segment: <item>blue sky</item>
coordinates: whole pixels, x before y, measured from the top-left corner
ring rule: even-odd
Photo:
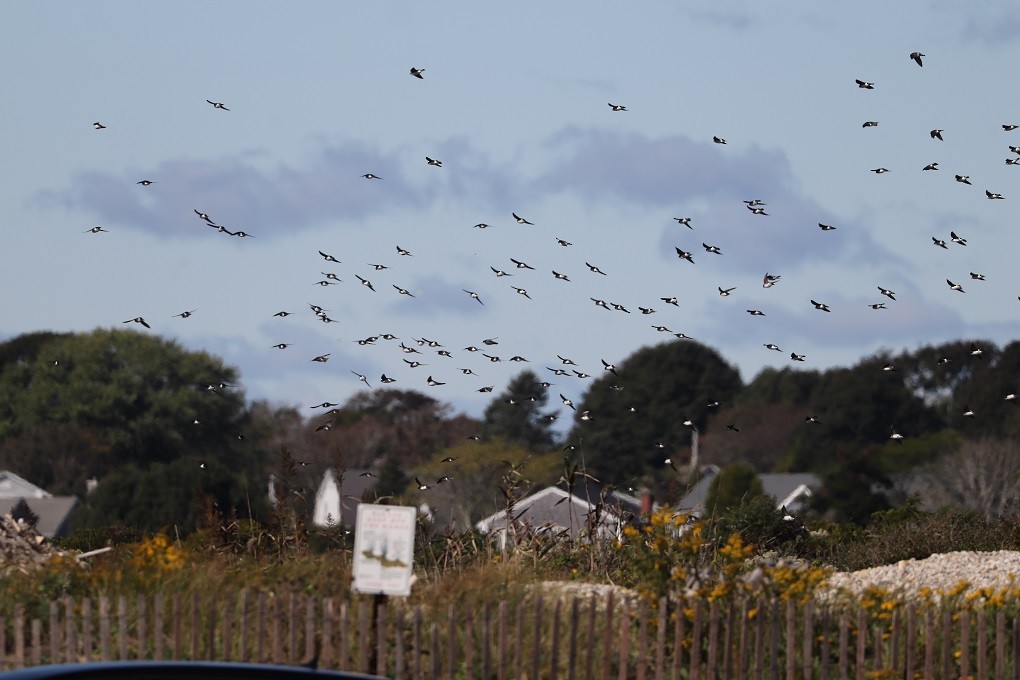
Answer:
[[[478,416],[493,395],[476,392],[530,367],[576,401],[592,379],[551,377],[561,354],[595,377],[639,348],[672,338],[651,328],[658,323],[714,347],[749,380],[764,366],[788,366],[790,351],[806,355],[805,369],[851,364],[865,354],[961,338],[1015,339],[1020,331],[1020,234],[1015,226],[1020,167],[1004,163],[1019,142],[1020,98],[1011,69],[1020,59],[1020,10],[1008,2],[701,3],[653,1],[636,4],[443,2],[424,4],[305,2],[15,4],[8,7],[0,34],[4,100],[0,206],[3,226],[0,338],[34,330],[86,331],[142,315],[159,335],[217,354],[241,370],[248,397],[301,406],[345,399],[362,387],[354,370],[378,387],[382,372],[397,380],[391,387],[420,390]],[[494,337],[497,363],[463,349]],[[232,231],[243,230],[254,238],[231,237],[205,225],[195,209]],[[406,366],[399,342],[421,351],[419,369]],[[896,291],[898,300],[877,311],[878,285]],[[930,238],[948,239],[952,229],[969,242],[937,249]],[[413,342],[423,337],[441,342],[451,358]],[[752,215],[743,200],[763,200],[768,216]],[[401,339],[360,346],[357,340],[384,333]],[[631,313],[599,309],[590,298],[624,305]],[[308,304],[324,306],[335,323],[320,323]],[[773,289],[760,286],[766,271],[783,277]],[[676,246],[693,253],[694,265],[677,259]],[[343,283],[317,287],[326,271]],[[948,289],[946,278],[963,284],[966,295]],[[829,304],[830,315],[813,309],[811,299]],[[923,68],[908,58],[915,50],[925,54]],[[691,231],[672,219],[691,216]],[[535,267],[518,271],[510,257]],[[517,225],[512,211],[535,223]]]

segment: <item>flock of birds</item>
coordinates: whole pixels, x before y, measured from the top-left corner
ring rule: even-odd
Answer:
[[[484,365],[506,362],[527,365],[531,361],[520,353],[504,349],[498,336],[447,344],[437,339],[420,336],[399,336],[391,332],[370,332],[353,340],[360,347],[392,345],[390,368],[376,376],[356,366],[347,370],[368,389],[400,382],[402,387],[421,385],[434,389],[446,385],[451,373],[477,380],[476,392],[491,393],[496,386],[480,380]],[[589,277],[610,277],[612,267],[589,256],[542,273],[522,256],[491,262],[485,274],[507,284],[507,292],[526,300],[549,285],[577,284],[570,268],[583,262]],[[400,282],[403,263],[414,257],[412,250],[395,243],[391,261],[354,262],[353,280],[370,295],[396,295],[414,299],[422,293]],[[659,295],[637,304],[625,304],[593,295],[584,294],[595,308],[636,318],[653,316],[664,308],[679,307],[681,300],[675,295]],[[558,363],[547,361],[535,364],[551,378],[540,383],[544,389],[552,388],[559,379],[582,381],[595,378],[565,352],[556,354]],[[319,249],[319,278],[310,277],[309,284],[327,290],[345,283],[338,270],[345,263],[333,253]],[[324,324],[334,323],[328,300],[321,303],[302,302],[294,308],[267,311],[267,315],[283,319],[301,313]],[[702,257],[724,257],[723,248],[705,237],[700,246],[674,246],[679,266],[691,266]],[[199,223],[221,235],[236,238],[256,238],[250,233],[225,226],[201,208],[190,207]],[[331,430],[341,404],[326,400],[310,406],[317,415],[317,432]],[[953,230],[947,239],[933,234],[932,243],[937,249],[966,248],[969,240]],[[884,310],[898,299],[896,292],[881,285],[874,285],[880,299],[868,304],[872,310]],[[751,196],[743,201],[749,215],[764,219],[771,217],[767,201]],[[596,419],[600,414],[577,410],[561,384],[559,394],[563,407],[572,411],[577,423]],[[604,357],[594,373],[614,375],[614,388],[625,395],[623,380],[615,364]],[[808,355],[769,341],[761,343],[765,350],[788,355],[791,362],[805,362]],[[662,323],[647,323],[654,331],[682,341],[691,337]],[[770,289],[783,285],[781,274],[766,270],[761,279],[761,288]],[[473,287],[462,288],[466,300],[485,308],[488,298]],[[692,216],[673,217],[682,234],[699,231]],[[516,210],[507,216],[507,223],[542,229]],[[804,302],[823,314],[838,313],[827,302],[809,297]],[[550,247],[569,251],[575,247],[571,241],[549,234]],[[946,276],[948,290],[963,294],[967,291],[957,275]],[[328,364],[334,352],[324,351],[304,359],[311,363]],[[1006,158],[1007,165],[1020,165],[1020,146],[1007,146],[1012,156]],[[285,337],[269,348],[278,351],[293,351],[294,343]],[[444,168],[443,160],[425,155],[424,165],[437,171]],[[366,168],[361,181],[385,183],[385,178]],[[947,130],[934,128],[928,132],[933,143],[943,143]],[[140,314],[122,321],[151,329],[150,323]],[[734,297],[738,286],[716,287],[719,297]],[[619,406],[640,414],[642,404],[629,404],[623,395]],[[766,317],[766,310],[754,306],[744,309],[751,317]],[[629,112],[624,104],[607,103],[611,114]],[[231,112],[223,102],[205,100],[217,112]],[[510,395],[508,403],[537,399],[537,395]],[[893,422],[889,439],[900,443],[904,437]],[[858,79],[855,84],[862,90],[875,90],[876,83]],[[409,76],[426,81],[424,68],[412,67]],[[144,190],[160,181],[144,177],[136,182]],[[924,54],[912,51],[908,57],[922,68]],[[969,272],[969,281],[984,282],[987,276],[979,272]],[[818,222],[819,231],[826,233],[837,231],[837,226]],[[172,316],[188,319],[197,313],[197,309],[187,309]],[[985,189],[987,200],[1004,200],[1004,195]],[[931,162],[921,169],[926,172],[939,172],[939,162]],[[92,235],[109,233],[102,225],[85,230]],[[954,181],[970,186],[968,175],[957,174]],[[480,221],[472,228],[483,230],[498,226]],[[879,176],[891,170],[882,166],[870,170]],[[712,136],[714,144],[727,145],[725,137]],[[863,128],[876,128],[880,121],[864,121]],[[1005,133],[1018,129],[1016,124],[1002,124]],[[680,448],[659,442],[658,448],[676,451]],[[92,127],[100,132],[107,127],[97,120]],[[664,464],[675,468],[673,458],[667,457]],[[736,424],[729,424],[727,430],[740,432]],[[807,416],[806,422],[819,423],[815,416]],[[415,478],[420,490],[430,488]],[[436,483],[449,482],[453,477],[445,476]],[[976,358],[980,351],[976,346],[971,353]],[[1012,402],[1016,395],[1010,394],[1004,397]],[[280,325],[281,336],[287,328]]]

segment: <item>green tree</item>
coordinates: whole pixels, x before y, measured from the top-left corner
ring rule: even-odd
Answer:
[[[764,495],[762,484],[754,469],[746,464],[734,463],[722,469],[711,481],[705,504],[706,509],[711,513],[721,512],[740,505],[756,497]]]
[[[35,334],[8,341],[0,349],[0,400],[0,466],[19,472],[36,483],[62,493],[84,494],[84,478],[98,477],[100,490],[86,498],[84,517],[100,523],[139,522],[147,526],[164,519],[189,521],[195,492],[215,498],[224,508],[247,505],[243,489],[249,479],[259,479],[266,452],[257,433],[249,429],[251,422],[242,391],[236,387],[237,372],[209,353],[186,351],[175,343],[152,335],[118,329],[99,329],[83,334]],[[154,505],[166,506],[157,513]],[[89,505],[101,509],[91,513]]]
[[[537,453],[552,448],[554,437],[551,427],[555,412],[542,412],[548,401],[548,390],[533,371],[525,370],[510,381],[506,389],[491,401],[484,413],[482,428],[482,437],[486,439],[500,438],[511,444],[517,444]]]
[[[666,474],[663,458],[686,448],[690,441],[691,428],[683,424],[688,420],[702,432],[706,432],[709,417],[721,404],[732,400],[743,386],[738,371],[722,359],[715,350],[693,341],[674,341],[638,350],[616,366],[616,375],[607,372],[594,382],[577,407],[578,415],[588,410],[589,421],[577,419],[567,441],[586,453],[588,466],[605,482],[621,485],[626,481],[649,474]]]

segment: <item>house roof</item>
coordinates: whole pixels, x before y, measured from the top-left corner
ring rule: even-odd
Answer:
[[[603,487],[592,482],[575,484],[569,492],[566,485],[550,486],[520,500],[513,506],[514,520],[527,523],[534,528],[546,527],[558,531],[567,531],[574,536],[587,526],[590,513],[601,497]],[[627,514],[637,514],[640,510],[640,499],[613,489],[606,494],[601,524],[614,524]],[[507,527],[507,510],[502,510],[478,522],[475,527],[480,531],[485,532]]]
[[[777,508],[784,505],[793,509],[797,502],[805,496],[810,496],[813,491],[819,489],[822,485],[820,478],[810,473],[767,473],[758,475],[764,494],[776,498]],[[704,475],[681,500],[677,506],[678,511],[697,513],[702,512],[713,480],[719,469],[712,465],[710,470],[706,470]]]
[[[0,499],[35,498],[43,498],[50,497],[53,495],[41,488],[31,483],[14,473],[7,470],[0,470]]]
[[[50,539],[56,536],[66,536],[69,532],[69,526],[70,520],[79,503],[78,498],[73,496],[49,496],[40,498],[29,498],[5,499],[1,507],[3,513],[10,512],[23,500],[34,515],[38,517],[36,525],[36,531]]]

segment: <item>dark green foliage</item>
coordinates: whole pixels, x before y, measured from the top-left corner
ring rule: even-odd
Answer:
[[[500,438],[512,445],[519,445],[536,452],[542,452],[551,448],[554,438],[551,428],[552,420],[548,417],[555,412],[542,412],[548,401],[548,389],[542,385],[539,377],[532,370],[525,370],[510,381],[506,389],[498,396],[494,398],[485,411],[482,429],[483,438],[488,439]]]
[[[838,454],[834,462],[822,472],[822,488],[811,498],[811,508],[833,520],[863,524],[868,522],[872,514],[890,507],[888,499],[881,491],[892,486],[880,459],[881,447],[874,446],[862,451],[851,451]]]
[[[708,512],[713,514],[725,511],[749,502],[753,499],[764,494],[762,485],[754,469],[743,463],[734,463],[722,469],[711,481],[705,505]]]
[[[591,421],[577,421],[567,441],[583,448],[589,456],[587,462],[602,478],[620,484],[650,472],[663,474],[665,457],[687,449],[692,429],[682,424],[688,418],[704,432],[710,414],[717,408],[709,405],[710,400],[725,403],[732,400],[743,386],[738,371],[724,361],[715,350],[693,341],[676,341],[639,350],[617,365],[618,376],[608,372],[595,381],[577,408],[578,412],[590,411]],[[658,442],[667,445],[665,450],[657,447]]]
[[[86,499],[77,524],[94,526],[118,522],[146,529],[177,523],[184,531],[197,516],[194,511],[195,494],[211,496],[224,507],[247,505],[244,489],[247,476],[257,480],[264,455],[260,437],[247,428],[251,423],[242,391],[235,387],[237,372],[207,353],[186,351],[174,342],[134,331],[101,329],[84,334],[33,334],[4,343],[0,355],[22,357],[0,366],[0,469],[9,469],[56,493],[84,495],[84,479],[98,477],[100,488]]]
[[[716,547],[724,545],[732,533],[739,533],[744,543],[753,545],[756,552],[778,549],[791,541],[806,540],[807,533],[799,519],[789,520],[785,519],[782,510],[776,508],[776,500],[769,496],[759,495],[726,509],[721,509],[708,520],[707,535]],[[787,546],[786,551],[793,550]]]
[[[766,367],[740,392],[736,402],[742,404],[748,403],[759,404],[787,404],[797,406],[808,404],[812,393],[821,380],[821,374],[817,371],[800,371],[788,367],[781,369]]]
[[[906,507],[877,513],[866,528],[849,525],[829,525],[820,531],[815,531],[811,538],[790,548],[789,552],[820,563],[831,565],[842,571],[851,571],[889,564],[908,559],[925,559],[933,554],[957,551],[979,551],[1016,550],[1020,545],[1020,523],[1014,518],[999,521],[987,519],[976,513],[954,508],[948,508],[935,512],[924,512],[913,503],[908,503]]]

